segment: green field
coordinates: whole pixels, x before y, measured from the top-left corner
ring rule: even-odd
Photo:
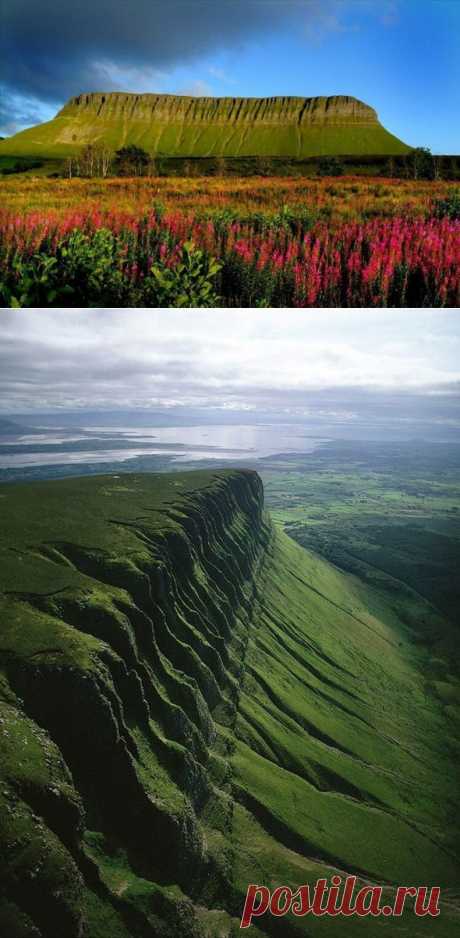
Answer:
[[[107,93],[82,95],[70,100],[54,119],[23,131],[0,142],[0,155],[20,157],[63,158],[79,152],[84,145],[100,143],[112,150],[134,143],[153,156],[186,157],[289,157],[302,158],[324,155],[395,156],[409,152],[410,148],[380,125],[374,110],[356,99],[345,96],[318,98],[275,97],[270,99],[232,98],[198,98],[169,95]]]
[[[296,541],[372,586],[380,588],[404,604],[412,597],[415,604],[420,597],[453,623],[457,622],[460,597],[457,572],[460,553],[460,485],[458,447],[443,443],[431,448],[422,443],[397,445],[331,443],[321,449],[309,463],[293,458],[290,471],[277,470],[263,473],[267,500],[274,518]]]
[[[127,473],[1,486],[2,525],[0,537],[1,859],[0,927],[9,938],[132,938],[153,936],[199,938],[236,935],[248,882],[295,886],[340,872],[384,885],[390,896],[393,884],[435,884],[443,887],[443,910],[439,920],[416,920],[411,913],[392,921],[392,935],[451,937],[458,925],[458,785],[459,681],[449,654],[457,634],[442,604],[406,585],[394,594],[385,582],[347,572],[320,556],[323,546],[305,550],[282,530],[285,525],[299,540],[312,528],[334,529],[338,516],[352,518],[351,500],[362,473],[341,477],[336,467],[310,476],[305,466],[264,470],[268,501],[275,524],[263,510],[262,487],[256,473],[232,470],[154,475]],[[379,923],[368,919],[265,919],[253,928],[253,935],[376,937]],[[384,529],[380,501],[385,500],[392,525],[397,498],[374,477],[355,516],[363,521],[372,500]],[[440,505],[431,491],[427,516]],[[449,494],[442,491],[442,512],[449,511]]]

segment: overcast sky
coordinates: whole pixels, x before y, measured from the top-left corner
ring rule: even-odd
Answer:
[[[58,410],[192,407],[210,409],[307,413],[319,392],[343,400],[352,393],[392,396],[401,392],[420,401],[422,407],[458,407],[460,399],[460,320],[457,311],[293,310],[215,310],[209,311],[153,310],[3,310],[1,316],[0,371],[0,412],[6,414]]]
[[[0,133],[7,134],[50,118],[69,96],[88,91],[166,92],[239,96],[351,94],[366,101],[377,109],[386,126],[410,144],[430,146],[434,152],[460,153],[460,132],[458,92],[460,81],[460,0],[38,0],[2,0],[0,11],[0,74],[4,93],[0,97]]]

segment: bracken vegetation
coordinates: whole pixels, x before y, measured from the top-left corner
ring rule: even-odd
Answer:
[[[335,180],[259,180],[255,186],[248,180],[24,180],[19,187],[15,179],[6,184],[6,209],[0,217],[0,299],[6,306],[190,306],[328,307],[371,306],[459,306],[460,297],[460,219],[458,191],[444,183],[345,179]]]

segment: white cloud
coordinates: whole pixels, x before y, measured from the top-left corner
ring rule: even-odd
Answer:
[[[224,84],[229,85],[236,85],[237,83],[235,79],[228,75],[224,69],[218,67],[212,66],[208,66],[208,73],[215,79]]]
[[[137,93],[162,92],[171,76],[168,72],[147,65],[139,66],[130,66],[126,65],[120,66],[113,61],[94,61],[94,75],[100,82],[100,87],[109,90],[131,91]]]
[[[2,343],[0,349],[0,395],[2,411],[46,406],[110,406],[149,406],[153,400],[172,407],[178,403],[233,408],[252,407],[262,400],[280,406],[306,407],[308,393],[321,390],[338,391],[349,388],[382,389],[388,392],[452,389],[460,380],[460,321],[455,311],[287,310],[191,310],[13,310],[2,312]]]
[[[200,79],[197,79],[178,91],[178,94],[196,97],[201,97],[212,96],[213,90],[210,84]]]

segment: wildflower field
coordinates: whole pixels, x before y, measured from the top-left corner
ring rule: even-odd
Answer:
[[[261,307],[460,306],[460,189],[447,182],[351,177],[318,179],[292,178],[165,178],[66,180],[22,176],[2,182],[0,221],[0,298],[3,306],[186,306]]]

